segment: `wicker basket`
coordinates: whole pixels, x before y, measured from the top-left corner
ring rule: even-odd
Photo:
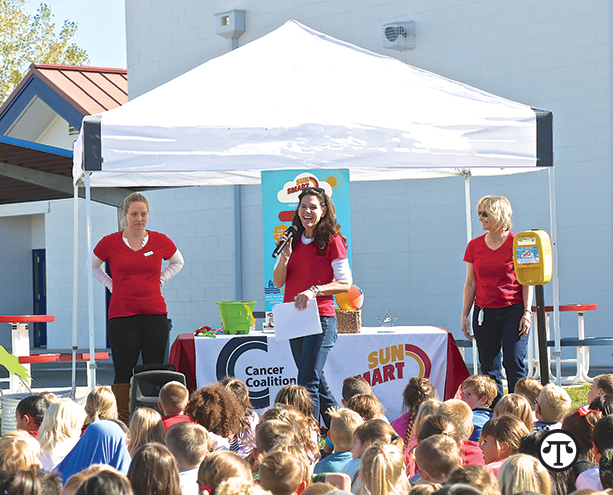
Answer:
[[[336,308],[337,326],[337,333],[359,333],[360,331],[362,321],[360,309],[356,310],[344,310]]]

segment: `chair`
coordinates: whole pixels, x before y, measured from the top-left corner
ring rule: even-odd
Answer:
[[[177,381],[186,386],[186,379],[184,374],[179,372],[163,369],[158,369],[154,370],[149,370],[136,373],[131,377],[130,399],[129,410],[130,416],[137,409],[141,407],[149,407],[155,409],[163,415],[163,413],[158,406],[159,398],[159,392],[162,386],[171,381]]]

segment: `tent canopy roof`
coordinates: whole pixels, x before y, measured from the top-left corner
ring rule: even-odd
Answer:
[[[515,173],[553,164],[552,113],[522,105],[330,37],[290,20],[280,28],[248,44],[204,64],[118,108],[100,114],[100,140],[83,127],[79,143],[95,155],[101,141],[102,169],[92,173],[92,186],[141,186],[258,183],[261,170],[331,168],[351,168],[351,180],[363,180],[442,176],[472,168],[472,174]],[[75,155],[75,180],[83,174],[80,149]],[[97,168],[87,160],[89,171]]]

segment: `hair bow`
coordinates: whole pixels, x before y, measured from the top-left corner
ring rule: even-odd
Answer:
[[[592,412],[597,414],[600,418],[602,415],[602,411],[591,409],[586,405],[585,405],[578,408],[577,412],[580,418],[581,417],[585,417],[588,413]]]

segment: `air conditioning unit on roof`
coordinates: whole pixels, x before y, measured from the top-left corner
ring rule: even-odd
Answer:
[[[383,48],[391,49],[401,51],[415,49],[415,25],[414,21],[400,21],[384,24],[382,27]]]

